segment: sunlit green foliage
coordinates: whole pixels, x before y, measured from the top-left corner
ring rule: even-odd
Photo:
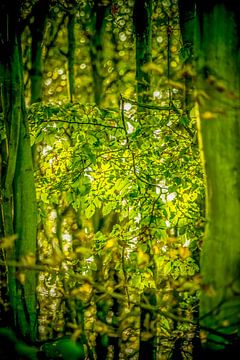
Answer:
[[[177,1],[153,1],[153,18],[152,61],[143,66],[142,71],[151,75],[151,87],[146,104],[139,104],[136,97],[135,54],[133,16],[134,1],[62,1],[50,3],[40,54],[43,65],[41,76],[42,85],[40,102],[31,101],[32,64],[31,59],[32,34],[31,26],[36,16],[31,16],[31,10],[38,1],[26,3],[22,10],[23,29],[22,36],[25,94],[31,146],[33,150],[38,216],[37,254],[26,254],[17,260],[19,284],[25,285],[27,269],[38,273],[38,303],[39,339],[45,343],[40,349],[48,359],[99,359],[98,350],[105,351],[111,359],[118,353],[121,358],[137,358],[139,349],[140,315],[142,309],[153,311],[153,319],[146,318],[141,336],[147,341],[157,334],[159,354],[165,359],[175,350],[177,342],[186,359],[191,359],[194,339],[197,333],[198,300],[200,287],[199,258],[204,222],[204,191],[202,171],[200,166],[195,114],[192,106],[190,118],[185,110],[185,73],[182,67],[186,57],[180,38]],[[67,26],[69,14],[75,17],[74,31],[76,40],[74,66],[75,92],[72,103],[69,96],[69,77],[67,61],[69,55]],[[101,45],[96,42],[96,18],[101,7],[107,7],[103,19]],[[1,249],[12,248],[16,239],[15,235],[1,237]],[[96,78],[101,82],[101,94],[97,94]],[[1,129],[1,140],[7,136],[4,125]],[[156,302],[151,303],[151,289],[156,295]]]

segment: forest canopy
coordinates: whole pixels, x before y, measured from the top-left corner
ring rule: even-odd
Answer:
[[[149,360],[219,359],[234,358],[240,351],[240,238],[239,231],[240,209],[240,142],[240,100],[239,5],[233,0],[89,0],[0,0],[0,77],[1,89],[0,112],[0,172],[1,190],[0,243],[0,359],[31,359],[104,360],[130,359]]]

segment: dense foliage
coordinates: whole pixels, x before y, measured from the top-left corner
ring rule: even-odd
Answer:
[[[202,143],[197,131],[198,109],[210,98],[204,90],[196,89],[197,77],[193,62],[193,30],[183,33],[188,20],[183,19],[182,8],[184,1],[170,0],[111,1],[83,0],[64,1],[38,0],[16,3],[12,0],[11,5],[16,7],[16,15],[4,1],[1,9],[14,18],[18,26],[13,27],[13,43],[20,41],[9,66],[7,57],[0,69],[3,86],[1,110],[1,181],[3,202],[1,220],[1,300],[0,337],[7,345],[0,352],[2,358],[39,359],[146,359],[146,353],[149,359],[198,359],[201,341],[206,342],[208,327],[199,328],[199,297],[202,290],[214,298],[214,288],[201,283],[200,258],[205,221],[205,190],[203,171],[200,162]],[[16,111],[9,117],[16,100],[7,84],[21,82],[19,108],[23,120],[13,133]],[[30,211],[35,213],[34,200],[36,195],[37,239],[20,230],[23,223],[34,231],[34,219],[19,209],[26,208],[31,195]],[[207,108],[201,117],[207,121],[214,121],[216,114]],[[19,75],[10,77],[6,69],[16,69],[16,62],[19,67]],[[17,156],[11,155],[12,138],[16,140]],[[4,50],[8,49],[8,36],[3,25],[0,29],[7,44]],[[33,169],[35,185],[25,180]],[[24,155],[31,146],[33,162]],[[20,186],[26,199],[23,204],[19,193]],[[28,302],[28,295],[37,298]],[[10,166],[14,171],[10,179]],[[31,331],[36,327],[36,337]],[[12,349],[8,356],[8,345]]]

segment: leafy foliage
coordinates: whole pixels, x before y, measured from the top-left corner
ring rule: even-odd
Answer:
[[[149,103],[139,104],[135,98],[135,60],[133,50],[134,33],[132,18],[134,2],[104,1],[100,5],[107,8],[104,19],[103,43],[96,71],[91,55],[92,47],[96,33],[94,29],[98,9],[96,1],[50,2],[50,6],[41,54],[44,65],[42,77],[42,101],[30,105],[31,51],[31,30],[27,20],[33,21],[31,10],[35,3],[27,3],[21,16],[26,26],[22,35],[26,101],[28,105],[27,113],[31,144],[35,159],[35,179],[38,210],[38,254],[29,254],[17,262],[19,283],[24,284],[26,271],[33,270],[38,273],[39,335],[44,344],[41,349],[48,358],[95,359],[99,348],[110,356],[118,351],[123,358],[136,358],[141,324],[141,310],[151,311],[154,315],[151,319],[146,316],[142,338],[147,341],[157,334],[159,348],[166,358],[179,340],[183,350],[191,353],[197,328],[197,310],[200,285],[199,266],[199,253],[204,222],[204,185],[200,166],[194,112],[190,118],[184,109],[185,93],[184,77],[181,71],[181,62],[189,56],[179,42],[177,2],[154,2],[153,27],[153,60],[143,66],[143,72],[151,73],[152,81]],[[69,14],[76,16],[75,29],[77,40],[75,59],[76,101],[70,104],[68,93],[68,70],[66,64],[69,55],[66,20]],[[99,106],[93,104],[96,74],[102,82],[103,95]],[[1,238],[1,249],[12,248],[16,237]],[[150,302],[145,293],[155,290],[156,302]],[[4,125],[1,129],[1,140],[6,137]]]

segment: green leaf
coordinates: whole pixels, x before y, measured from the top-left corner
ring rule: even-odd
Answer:
[[[87,219],[91,218],[93,215],[95,211],[95,206],[92,202],[86,209],[85,211],[85,215]]]
[[[107,203],[109,204],[104,205],[102,210],[103,216],[106,216],[107,215],[112,211],[115,206],[115,204],[111,202]]]
[[[167,262],[163,269],[164,276],[165,275],[167,275],[171,272],[172,268],[172,264],[170,260],[169,262]]]

